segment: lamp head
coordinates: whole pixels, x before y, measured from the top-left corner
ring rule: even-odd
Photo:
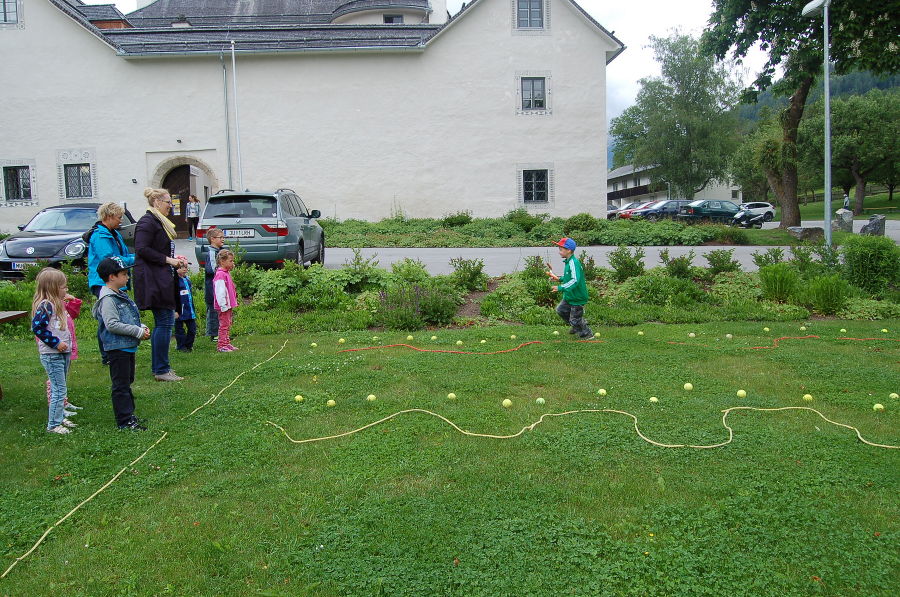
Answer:
[[[827,0],[813,0],[805,5],[801,12],[802,16],[811,18],[817,16],[823,12],[827,3]]]

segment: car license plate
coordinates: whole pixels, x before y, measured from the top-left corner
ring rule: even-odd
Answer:
[[[26,263],[11,262],[12,270],[15,271],[22,271],[26,269]]]
[[[255,236],[255,231],[252,229],[226,229],[224,232],[226,238],[251,238]]]

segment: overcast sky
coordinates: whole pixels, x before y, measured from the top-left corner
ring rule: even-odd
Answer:
[[[675,27],[686,33],[700,35],[712,10],[712,0],[627,0],[614,2],[607,0],[576,0],[593,18],[625,44],[627,49],[608,66],[607,77],[607,115],[610,120],[632,104],[639,89],[638,81],[643,77],[659,75],[659,70],[650,49],[646,48],[650,36],[667,37]],[[754,68],[743,77],[744,82],[752,81],[752,76],[765,60],[760,53],[748,57],[745,63],[748,68]],[[120,11],[127,14],[135,9],[137,0],[120,0],[114,2]],[[458,12],[463,0],[448,0],[448,9],[451,14]],[[87,4],[107,4],[110,0],[86,0]]]

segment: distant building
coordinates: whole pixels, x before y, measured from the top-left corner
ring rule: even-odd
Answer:
[[[141,190],[147,186],[169,188],[179,214],[189,193],[203,199],[224,188],[293,189],[324,216],[376,220],[400,211],[409,216],[437,216],[467,210],[478,216],[496,216],[517,208],[563,216],[586,211],[602,216],[606,207],[595,191],[606,183],[606,67],[625,47],[572,0],[475,0],[450,19],[444,0],[156,0],[125,16],[111,6],[87,6],[79,0],[0,0],[0,76],[6,83],[3,93],[4,118],[0,143],[0,231],[9,231],[43,207],[78,201],[119,201],[139,215],[145,205]]]
[[[636,201],[649,201],[667,199],[685,199],[675,194],[670,195],[669,189],[665,183],[651,183],[652,166],[635,169],[631,164],[610,171],[607,175],[607,200],[610,204],[620,207],[628,203]],[[742,192],[740,187],[735,185],[724,185],[712,182],[702,191],[695,195],[695,199],[730,200],[737,204],[742,203]]]

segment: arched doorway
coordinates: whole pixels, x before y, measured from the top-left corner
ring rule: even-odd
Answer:
[[[169,218],[175,225],[177,231],[187,231],[187,224],[185,214],[185,206],[191,193],[190,186],[190,166],[186,164],[172,169],[165,177],[162,183],[162,187],[169,191],[173,204],[171,212],[170,210]]]

